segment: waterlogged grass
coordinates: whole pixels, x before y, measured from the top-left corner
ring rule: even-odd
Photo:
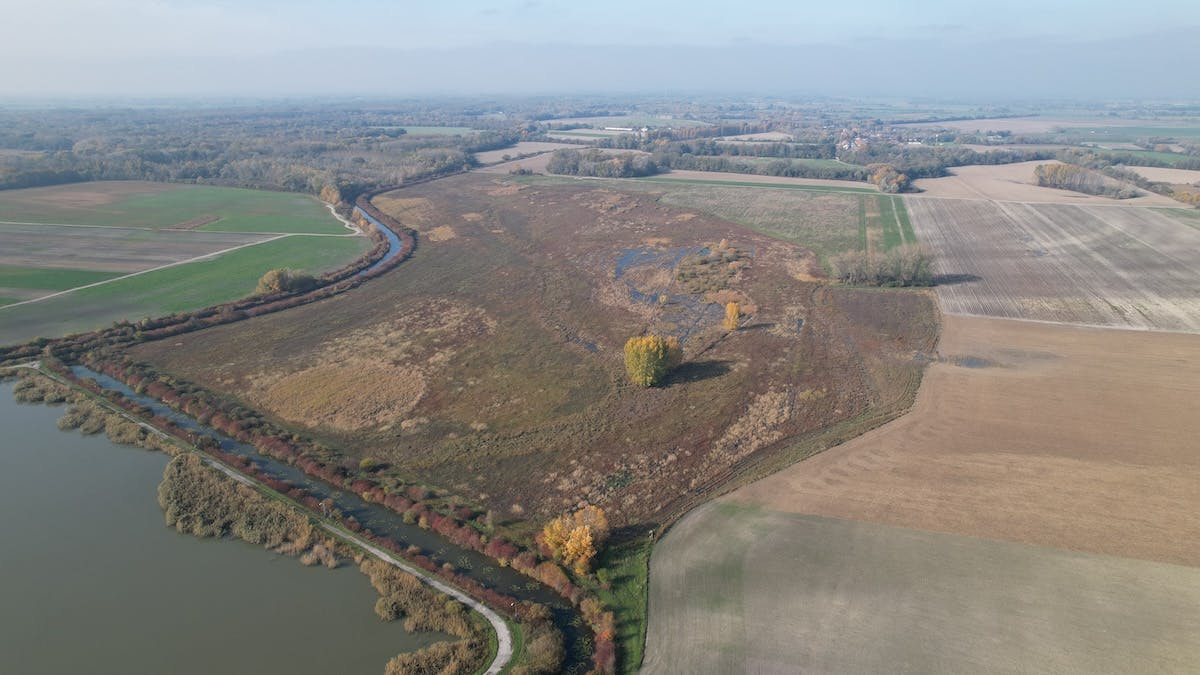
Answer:
[[[365,252],[370,242],[364,237],[341,238],[296,236],[277,239],[226,253],[217,257],[137,275],[0,312],[0,344],[11,344],[39,336],[50,337],[101,327],[121,319],[133,320],[195,309],[243,297],[253,292],[259,277],[270,268],[285,267],[317,273],[342,266]]]
[[[610,584],[609,591],[596,586],[592,589],[608,609],[614,612],[617,633],[616,637],[619,673],[637,673],[642,663],[646,636],[648,579],[651,544],[648,538],[640,537],[634,540],[611,544],[605,551],[598,567],[598,572],[606,576]]]

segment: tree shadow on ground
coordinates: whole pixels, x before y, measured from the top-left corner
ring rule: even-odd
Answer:
[[[943,274],[941,275],[934,275],[932,280],[934,285],[954,285],[976,281],[980,281],[982,277],[972,274]]]
[[[663,382],[663,386],[668,387],[680,384],[700,381],[724,375],[731,370],[732,361],[726,360],[703,360],[697,361],[685,362],[669,374]]]

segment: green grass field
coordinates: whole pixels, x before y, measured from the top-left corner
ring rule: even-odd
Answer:
[[[772,511],[717,502],[700,507],[680,521],[655,548],[651,561],[649,624],[644,673],[714,672],[1076,673],[1190,672],[1200,660],[1200,569],[1150,562],[1059,551],[1017,544]]]
[[[157,229],[185,225],[203,231],[272,232],[345,234],[346,230],[319,201],[309,195],[206,186],[117,181],[75,184],[0,192],[0,220],[17,222],[136,227]]]
[[[268,268],[287,267],[316,273],[339,267],[360,255],[370,246],[365,237],[342,238],[294,236],[271,241],[224,254],[212,260],[205,260],[146,273],[29,304],[0,309],[0,344],[16,343],[39,336],[53,336],[97,328],[121,319],[138,319],[194,309],[242,297],[253,292],[258,279]]]
[[[0,288],[13,288],[51,290],[62,290],[106,280],[122,275],[121,273],[90,270],[56,269],[8,265],[0,265]]]
[[[619,673],[636,674],[642,662],[646,631],[648,576],[651,547],[649,539],[640,539],[612,544],[605,549],[597,566],[597,572],[609,580],[610,586],[608,590],[598,587],[591,588],[603,602],[606,608],[614,612],[617,631],[616,639]]]

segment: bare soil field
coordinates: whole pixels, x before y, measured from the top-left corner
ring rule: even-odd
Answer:
[[[827,288],[812,282],[812,252],[720,218],[658,202],[657,194],[620,191],[594,181],[532,180],[473,173],[381,195],[376,204],[422,233],[416,255],[386,276],[324,302],[138,347],[134,357],[235,397],[358,458],[369,457],[505,516],[542,518],[584,501],[603,506],[616,525],[670,519],[741,474],[741,466],[784,455],[796,440],[875,415],[891,416],[906,407],[924,366],[910,355],[932,347],[937,320],[930,293]],[[685,364],[660,387],[644,389],[627,384],[621,350],[627,338],[645,331],[676,335],[683,341]],[[723,240],[740,259],[715,275],[720,291],[692,292],[678,275],[681,264]],[[743,328],[728,335],[720,326],[726,300],[739,300],[748,316]],[[362,388],[371,373],[387,373],[388,387]]]
[[[503,161],[505,156],[518,157],[516,156],[548,152],[559,149],[577,149],[584,147],[577,144],[528,141],[522,141],[511,147],[502,149],[476,153],[475,157],[480,163],[485,165],[497,163]]]
[[[914,408],[904,417],[729,495],[738,504],[1150,560],[1200,566],[1200,421],[1194,406],[1200,395],[1200,336],[1063,326],[1004,320],[945,316],[937,362],[927,371]]]
[[[943,311],[953,314],[967,314],[1120,327],[1200,332],[1200,232],[1173,217],[1172,212],[1156,209],[936,199],[916,197],[906,199],[918,238],[933,252],[940,281],[937,291]]]
[[[1151,181],[1180,185],[1200,186],[1200,170],[1190,170],[1155,167],[1128,166],[1124,169],[1135,172]]]
[[[523,169],[535,173],[546,173],[546,168],[552,156],[553,152],[546,152],[535,156],[492,165],[474,170],[481,173],[506,174],[519,169]],[[607,154],[627,154],[644,155],[649,153],[636,150],[599,149],[600,152]],[[594,150],[596,149],[577,145],[570,145],[565,147],[583,150]]]
[[[1058,551],[1024,545],[766,510],[717,502],[702,506],[678,522],[654,550],[651,565],[647,654],[642,673],[1072,673],[1191,672],[1200,660],[1200,570],[1174,565]]]
[[[1161,195],[1145,192],[1142,196],[1121,200],[1038,186],[1033,172],[1038,165],[1060,163],[1055,160],[1037,161],[1000,165],[976,165],[950,168],[953,175],[939,178],[918,179],[912,184],[926,196],[948,198],[1072,204],[1103,204],[1129,206],[1178,206],[1178,202]]]
[[[268,239],[271,235],[183,231],[148,232],[144,230],[113,227],[67,227],[47,225],[14,225],[0,224],[0,265],[26,266],[50,269],[72,269],[123,272],[131,272],[192,258],[236,246]]]

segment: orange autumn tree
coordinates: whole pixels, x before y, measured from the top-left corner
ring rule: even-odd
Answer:
[[[629,377],[636,384],[647,387],[653,386],[661,381],[665,375],[682,361],[682,351],[677,338],[672,336],[647,335],[629,338],[624,349],[625,363]]]
[[[560,516],[547,523],[542,532],[542,541],[556,559],[571,565],[578,574],[585,574],[590,568],[592,562],[609,535],[608,519],[601,508],[589,505],[572,514]]]

